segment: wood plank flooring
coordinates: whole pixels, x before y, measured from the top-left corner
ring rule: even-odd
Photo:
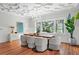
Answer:
[[[56,50],[52,51],[46,50],[46,51],[41,53],[33,51],[33,50],[26,47],[21,47],[21,46],[18,40],[16,41],[8,42],[0,44],[0,55],[79,55],[79,45],[77,45],[73,46],[66,43],[61,43],[60,47],[60,51],[54,51]]]
[[[79,55],[79,45],[71,45],[67,43],[62,42],[61,45],[60,54],[67,55]]]
[[[41,53],[33,51],[33,50],[26,47],[21,47],[19,41],[11,41],[13,42],[8,42],[0,44],[0,55],[58,55],[59,53],[59,51],[52,51],[46,50],[46,51]]]

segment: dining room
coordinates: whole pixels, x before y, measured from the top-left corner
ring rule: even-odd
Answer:
[[[0,54],[3,55],[78,55],[79,53],[79,46],[78,48],[79,44],[79,35],[78,37],[79,33],[79,3],[0,3],[0,20],[1,18],[0,23]]]

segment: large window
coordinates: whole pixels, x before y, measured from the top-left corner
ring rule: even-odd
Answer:
[[[36,25],[36,30],[42,32],[46,32],[51,33],[55,32],[60,33],[64,32],[64,20],[57,20],[53,21],[49,21],[37,22]]]

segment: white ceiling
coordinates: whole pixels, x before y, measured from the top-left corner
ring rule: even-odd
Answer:
[[[18,15],[25,16],[26,15],[31,16],[35,16],[45,14],[52,12],[59,11],[71,8],[73,8],[78,4],[70,3],[0,3],[0,11],[5,12],[6,12]]]

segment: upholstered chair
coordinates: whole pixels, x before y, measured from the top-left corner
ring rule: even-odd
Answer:
[[[20,39],[21,41],[21,46],[27,46],[27,40],[26,35],[21,35]]]
[[[34,48],[35,46],[35,37],[33,36],[27,36],[27,42],[28,48]]]
[[[54,50],[59,50],[60,48],[60,42],[58,38],[54,37],[53,37],[49,39],[49,49]]]
[[[47,48],[47,43],[48,39],[46,38],[40,37],[36,37],[35,42],[36,50],[40,52],[42,52],[46,50]]]

